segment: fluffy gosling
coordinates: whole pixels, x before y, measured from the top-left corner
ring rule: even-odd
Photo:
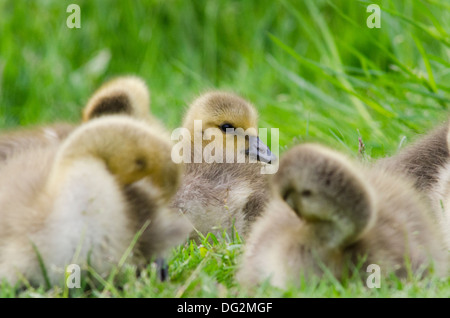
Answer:
[[[189,144],[191,162],[184,164],[185,170],[183,181],[173,201],[173,206],[183,212],[191,221],[198,232],[205,236],[210,232],[214,233],[217,237],[221,237],[223,230],[231,231],[234,226],[240,235],[245,236],[250,226],[257,218],[263,210],[269,198],[267,179],[266,175],[261,174],[261,166],[276,160],[266,145],[261,142],[257,134],[257,112],[253,105],[237,95],[218,91],[213,91],[205,94],[196,99],[190,106],[183,120],[183,127],[189,130],[191,138],[183,141]],[[207,154],[212,144],[215,149],[212,156],[221,154],[223,163],[214,161],[209,161],[207,156],[199,162],[195,162],[195,156]],[[223,138],[204,138],[209,127]],[[202,130],[195,130],[195,120],[201,120]],[[195,140],[201,140],[201,147],[196,147]],[[227,163],[226,158],[233,158],[232,163]],[[242,163],[238,163],[238,156],[243,157]],[[249,132],[247,137],[243,136],[245,131]],[[254,159],[255,164],[250,162],[250,158]],[[239,136],[244,142],[239,143]]]
[[[414,188],[413,184],[399,176],[380,168],[367,169],[336,152],[315,144],[304,144],[289,150],[282,158],[279,171],[274,177],[275,191],[274,198],[267,207],[265,213],[255,224],[248,238],[241,268],[238,274],[238,279],[241,283],[251,285],[257,284],[267,279],[274,285],[283,288],[291,284],[300,284],[301,275],[322,275],[325,267],[339,279],[346,268],[352,269],[362,260],[364,272],[369,264],[379,264],[384,274],[393,271],[400,277],[405,277],[410,269],[415,273],[428,270],[433,263],[437,272],[443,275],[449,275],[448,249],[442,242],[442,237],[435,217],[420,194]]]
[[[54,145],[33,148],[16,156],[0,167],[0,275],[0,279],[5,279],[13,284],[24,278],[35,284],[44,284],[44,275],[39,265],[38,252],[46,267],[51,284],[61,283],[67,265],[74,263],[84,268],[88,262],[101,275],[105,275],[122,257],[140,229],[145,230],[130,257],[131,263],[140,264],[146,263],[150,258],[160,255],[168,246],[185,238],[190,231],[189,225],[172,210],[167,207],[171,197],[175,192],[180,179],[180,168],[170,160],[171,144],[156,130],[131,118],[111,116],[94,120],[76,129],[60,146]],[[141,194],[148,204],[143,210],[131,199],[128,192],[137,191],[139,183],[146,182],[145,192]]]

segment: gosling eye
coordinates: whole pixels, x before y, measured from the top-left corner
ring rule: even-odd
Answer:
[[[292,195],[294,191],[291,189],[287,190],[282,196],[284,201],[287,201],[291,195]]]
[[[228,123],[225,123],[219,126],[219,128],[225,133],[227,133],[227,129],[233,129],[233,130],[235,129],[233,125]]]
[[[135,161],[135,163],[137,170],[141,171],[146,169],[147,165],[145,158],[136,158]]]

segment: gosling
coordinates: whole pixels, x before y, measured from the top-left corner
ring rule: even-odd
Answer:
[[[197,233],[205,236],[211,232],[220,239],[224,231],[231,232],[235,228],[239,235],[245,237],[251,225],[260,215],[268,201],[269,191],[267,180],[267,175],[261,174],[261,166],[274,162],[276,158],[270,151],[268,147],[262,143],[257,134],[257,112],[253,105],[237,95],[219,91],[213,91],[205,94],[196,99],[190,106],[183,120],[183,127],[189,131],[190,138],[183,138],[182,143],[190,150],[185,163],[185,171],[183,181],[171,205],[188,217],[196,230],[191,238],[198,238]],[[208,129],[220,137],[206,137]],[[202,130],[195,128],[196,121],[201,121]],[[200,160],[195,162],[199,153],[207,155]],[[221,156],[222,160],[216,161],[211,159],[217,155]],[[201,140],[201,146],[196,145],[194,140]],[[208,150],[213,148],[212,155],[208,157]],[[231,163],[227,162],[227,158],[232,158]],[[239,163],[239,157],[244,160]]]
[[[334,151],[316,144],[305,144],[294,147],[283,156],[278,173],[274,177],[274,194],[262,217],[255,223],[248,238],[241,268],[237,275],[238,281],[245,285],[255,285],[268,279],[273,285],[282,288],[299,284],[302,276],[307,278],[311,275],[323,275],[325,268],[340,280],[346,268],[352,270],[361,260],[363,271],[370,264],[378,264],[385,273],[392,271],[400,277],[406,277],[409,268],[416,274],[428,271],[432,265],[440,275],[448,275],[449,270],[448,249],[442,242],[442,236],[436,219],[423,198],[410,181],[381,168],[366,168]]]
[[[185,239],[191,230],[188,223],[167,206],[180,181],[180,167],[170,160],[171,145],[158,131],[132,118],[107,116],[79,126],[61,145],[50,144],[43,147],[33,148],[16,156],[0,167],[0,268],[0,278],[14,284],[25,279],[38,286],[45,282],[45,275],[40,265],[40,258],[46,269],[46,273],[52,285],[61,284],[67,265],[74,263],[86,269],[87,263],[100,275],[106,275],[125,254],[139,230],[143,232],[129,258],[130,263],[141,265],[153,258],[165,253],[168,247]],[[128,193],[145,180],[147,190],[141,194],[148,204],[144,210],[131,199]]]

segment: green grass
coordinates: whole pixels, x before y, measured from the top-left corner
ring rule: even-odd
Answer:
[[[123,74],[135,74],[144,78],[152,90],[152,112],[171,128],[178,127],[187,104],[206,89],[217,88],[234,91],[251,100],[260,111],[260,127],[279,127],[281,151],[303,140],[318,140],[357,158],[359,136],[364,143],[367,161],[395,153],[404,139],[406,143],[447,119],[450,96],[450,8],[445,0],[337,1],[239,1],[235,0],[209,1],[154,0],[128,3],[124,1],[0,1],[0,127],[5,129],[61,121],[79,122],[81,109],[94,89],[109,78]],[[235,239],[202,244],[188,243],[173,250],[169,259],[171,277],[168,283],[159,283],[152,266],[136,277],[134,269],[126,266],[111,285],[92,287],[87,279],[82,290],[71,290],[69,295],[79,297],[221,297],[248,296],[278,297],[449,297],[450,280],[429,279],[400,281],[394,277],[384,277],[381,289],[367,289],[358,277],[339,283],[330,278],[282,291],[265,284],[255,291],[246,291],[236,284],[234,276],[243,241]],[[0,297],[68,296],[62,289],[18,289],[4,285],[0,287]],[[81,6],[81,29],[68,29],[66,8],[72,2]],[[366,6],[377,2],[381,9],[381,29],[368,29]]]
[[[0,285],[0,297],[53,297],[57,298],[72,297],[200,297],[262,297],[361,297],[448,297],[450,285],[450,278],[441,279],[432,275],[424,279],[412,277],[407,280],[401,280],[392,275],[381,276],[381,285],[379,289],[375,288],[371,289],[366,287],[365,281],[359,273],[366,270],[356,271],[340,282],[329,276],[322,278],[313,277],[302,283],[300,287],[290,287],[284,290],[273,287],[266,283],[253,290],[246,289],[236,283],[233,278],[235,272],[239,265],[239,257],[242,253],[243,241],[237,236],[233,238],[224,236],[220,240],[210,234],[199,244],[191,242],[173,249],[169,259],[169,267],[170,277],[168,282],[161,282],[158,278],[156,267],[151,264],[136,275],[136,268],[130,265],[123,266],[119,274],[115,272],[105,280],[92,271],[82,279],[81,288],[68,290],[57,287],[48,290],[44,287],[34,288],[29,286],[25,289],[16,289],[6,284]]]

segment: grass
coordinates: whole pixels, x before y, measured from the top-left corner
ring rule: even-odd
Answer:
[[[16,289],[6,284],[0,285],[0,297],[53,297],[57,298],[72,297],[127,297],[131,298],[156,297],[203,297],[207,298],[216,297],[258,297],[262,298],[273,297],[374,297],[380,298],[401,297],[448,297],[450,278],[440,279],[432,275],[424,280],[412,277],[407,280],[401,280],[392,275],[381,276],[380,288],[368,289],[360,274],[356,271],[340,282],[331,277],[327,277],[320,279],[314,277],[302,283],[300,287],[290,287],[284,290],[273,287],[266,283],[254,290],[247,290],[238,285],[233,278],[242,250],[243,241],[237,236],[235,238],[223,237],[219,240],[210,234],[199,244],[191,242],[173,249],[169,258],[169,269],[170,277],[168,282],[161,282],[158,277],[157,269],[153,264],[142,270],[136,276],[136,268],[130,265],[125,265],[118,276],[116,273],[106,281],[99,277],[92,271],[82,280],[80,289],[63,289],[59,286],[48,290],[44,287],[34,288],[29,286],[25,289]]]
[[[279,127],[281,152],[296,143],[307,140],[317,140],[357,158],[360,137],[365,146],[365,159],[369,161],[396,153],[398,148],[447,119],[450,99],[450,8],[445,0],[335,1],[239,1],[235,0],[207,1],[156,0],[135,2],[103,1],[62,1],[50,0],[13,2],[0,0],[0,128],[7,129],[60,121],[79,122],[81,109],[95,88],[109,78],[123,74],[135,74],[144,78],[152,90],[152,112],[172,129],[179,126],[186,104],[206,89],[218,88],[237,92],[252,101],[260,112],[260,127]],[[358,277],[340,283],[328,278],[283,291],[265,284],[255,291],[244,291],[233,279],[243,242],[237,237],[199,245],[191,242],[173,249],[169,258],[170,282],[158,282],[155,268],[150,266],[136,277],[134,268],[125,266],[111,285],[92,287],[87,279],[80,290],[70,290],[70,297],[240,297],[251,296],[274,297],[449,297],[450,279],[401,280],[385,276],[380,289],[367,289]],[[16,289],[3,283],[0,287],[0,297],[67,297],[63,290],[39,288]],[[381,29],[368,29],[366,6],[375,2],[381,6]],[[68,29],[66,8],[72,2],[81,6],[81,29]]]

